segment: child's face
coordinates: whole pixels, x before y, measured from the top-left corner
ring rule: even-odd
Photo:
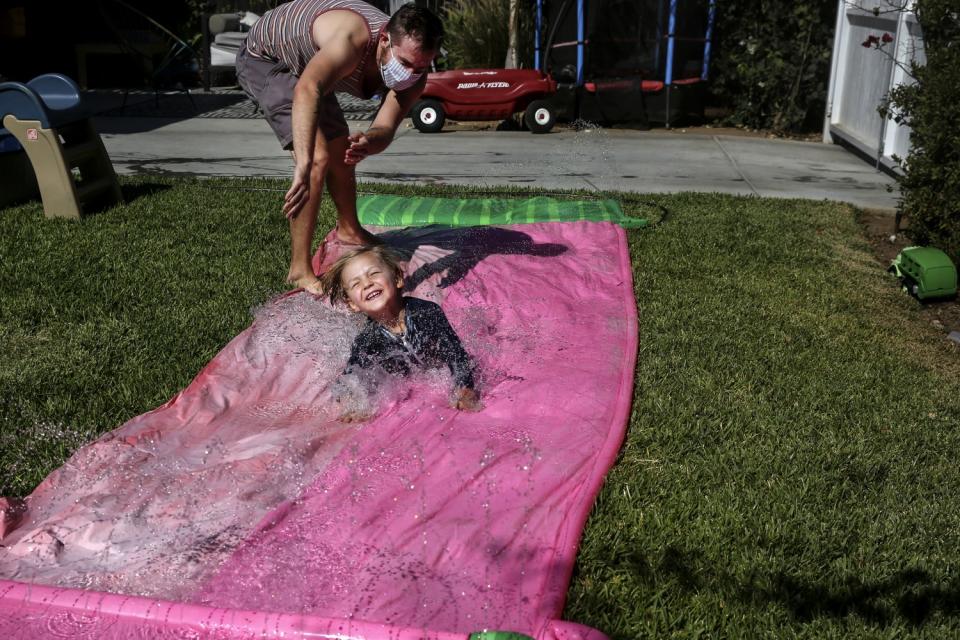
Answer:
[[[352,310],[374,317],[399,311],[401,295],[399,290],[403,287],[402,275],[398,274],[394,277],[391,271],[376,254],[365,253],[351,260],[345,267],[341,275],[341,281],[347,296],[348,305]]]

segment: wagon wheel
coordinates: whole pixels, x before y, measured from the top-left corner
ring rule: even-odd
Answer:
[[[424,99],[417,103],[414,107],[412,114],[413,123],[420,132],[427,133],[434,133],[438,132],[442,129],[445,122],[445,113],[440,102],[432,99]]]
[[[554,108],[548,100],[541,99],[532,101],[525,110],[524,121],[529,130],[534,133],[546,133],[550,131],[555,123],[556,116]]]

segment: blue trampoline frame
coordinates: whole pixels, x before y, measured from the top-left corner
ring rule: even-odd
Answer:
[[[665,4],[669,12],[667,19],[668,24],[666,38],[666,63],[663,81],[667,91],[667,101],[669,114],[669,95],[674,82],[674,63],[675,45],[677,37],[675,31],[677,20],[678,0],[661,0],[658,4],[658,25],[662,24],[663,11]],[[577,20],[577,42],[576,87],[584,86],[584,73],[586,14],[587,0],[576,0]],[[709,0],[706,31],[704,35],[703,59],[700,80],[705,82],[708,78],[717,0]],[[535,68],[544,72],[545,57],[541,44],[543,28],[543,0],[536,0],[534,63]],[[654,55],[659,66],[661,52],[660,41],[664,38],[660,37],[657,42]],[[669,115],[667,124],[669,128]]]

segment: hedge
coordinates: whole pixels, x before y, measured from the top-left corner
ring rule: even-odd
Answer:
[[[956,261],[960,261],[960,105],[960,8],[956,0],[918,0],[916,14],[922,30],[926,57],[926,65],[910,64],[909,71],[915,79],[914,84],[900,86],[891,93],[891,116],[911,127],[911,151],[902,163],[906,174],[900,179],[901,195],[900,210],[910,219],[910,237],[916,243],[934,245],[944,250]]]

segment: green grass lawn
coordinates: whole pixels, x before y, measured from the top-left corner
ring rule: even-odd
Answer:
[[[627,212],[656,218],[659,206],[669,211],[663,224],[629,233],[640,322],[640,346],[633,411],[627,440],[586,529],[564,617],[602,629],[615,638],[667,637],[954,637],[960,634],[960,511],[952,502],[960,493],[960,360],[957,349],[920,319],[917,303],[902,294],[870,254],[850,206],[687,193],[675,196],[622,196]],[[25,495],[80,443],[166,401],[187,383],[221,347],[251,322],[251,309],[282,289],[287,257],[287,230],[279,210],[283,182],[226,180],[194,182],[146,178],[125,183],[129,204],[76,222],[45,220],[38,203],[0,211],[0,494]],[[464,190],[405,187],[404,193],[460,196]],[[330,227],[334,212],[325,205],[320,225]]]

